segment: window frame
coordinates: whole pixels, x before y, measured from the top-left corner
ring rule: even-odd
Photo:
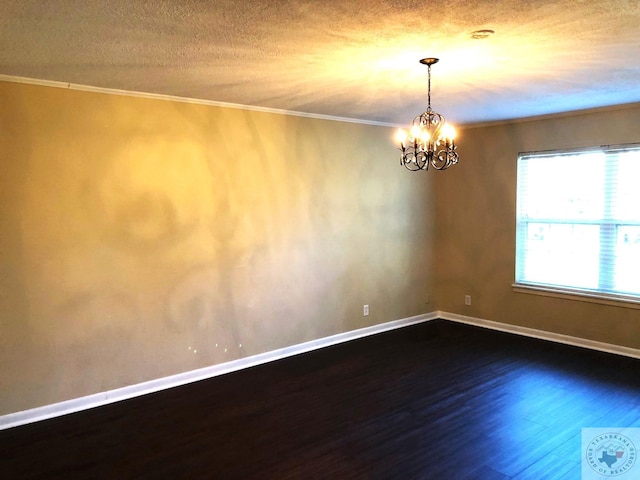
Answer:
[[[608,281],[599,273],[598,287],[594,289],[580,287],[557,285],[539,282],[523,280],[525,254],[519,251],[526,242],[527,228],[529,224],[598,225],[601,238],[608,236],[606,243],[615,246],[616,229],[621,226],[640,226],[640,220],[624,220],[614,218],[612,214],[612,200],[616,192],[613,188],[604,188],[604,212],[600,220],[584,220],[575,218],[549,219],[539,218],[523,221],[520,208],[521,196],[520,192],[522,171],[521,160],[525,157],[541,157],[565,156],[604,152],[604,174],[609,178],[604,181],[608,186],[613,175],[617,175],[618,163],[611,157],[625,151],[636,151],[640,156],[640,142],[631,144],[605,145],[599,146],[554,150],[519,152],[517,157],[516,190],[515,262],[513,290],[518,293],[534,294],[546,296],[640,309],[640,293],[623,293],[611,291],[614,268],[605,266],[605,270],[611,272]],[[615,256],[603,254],[603,248],[599,247],[598,270],[603,268],[603,262],[615,262]],[[613,161],[616,165],[614,172],[610,167]]]

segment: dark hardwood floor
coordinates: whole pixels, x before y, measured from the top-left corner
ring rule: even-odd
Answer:
[[[580,479],[582,427],[640,427],[640,361],[438,320],[362,339],[204,381],[42,422],[0,432],[0,479],[110,478],[187,479],[479,479],[483,480],[524,479]]]

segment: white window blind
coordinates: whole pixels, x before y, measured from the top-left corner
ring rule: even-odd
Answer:
[[[516,258],[516,284],[585,291],[590,293],[640,297],[640,144],[575,151],[527,153],[518,156]]]

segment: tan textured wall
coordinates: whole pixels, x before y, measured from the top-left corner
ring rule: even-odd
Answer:
[[[461,163],[439,179],[436,185],[437,218],[436,222],[437,290],[435,301],[440,310],[625,346],[640,348],[640,310],[512,292],[511,286],[514,280],[515,260],[516,165],[518,152],[640,142],[640,107],[572,115],[565,117],[464,129],[460,136]],[[464,306],[464,294],[472,294],[472,306]]]
[[[412,174],[399,167],[389,128],[13,83],[0,82],[0,415],[178,373],[370,325],[432,311],[425,303],[427,292],[433,291],[432,240],[434,219],[430,176]],[[371,306],[371,316],[362,317],[362,304]]]

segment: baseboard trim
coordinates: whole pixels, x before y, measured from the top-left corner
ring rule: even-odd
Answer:
[[[437,319],[441,319],[524,336],[640,359],[640,350],[541,330],[442,311],[428,313],[375,325],[330,336],[228,362],[112,390],[0,416],[0,431],[81,411],[214,377],[349,341]]]
[[[439,318],[447,320],[515,334],[584,348],[640,359],[640,349],[636,349],[582,338],[535,329],[521,326],[502,323],[484,319],[446,312],[438,311],[437,314]]]
[[[156,392],[229,373],[326,347],[428,321],[439,318],[437,312],[425,314],[379,324],[326,337],[232,361],[120,388],[5,415],[0,416],[0,430],[6,429],[53,418]]]

